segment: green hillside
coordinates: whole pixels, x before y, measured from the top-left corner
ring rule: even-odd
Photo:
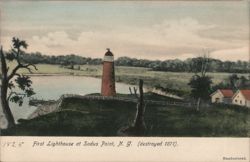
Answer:
[[[72,98],[68,98],[63,101],[60,112],[53,113],[30,120],[21,120],[19,124],[14,128],[2,132],[3,135],[46,136],[117,136],[117,132],[120,128],[132,124],[136,110],[136,104],[132,102],[127,102],[107,100],[108,101],[98,100],[92,100]],[[242,107],[231,107],[220,105],[207,108],[202,108],[200,112],[196,112],[194,108],[171,106],[160,106],[147,104],[145,114],[145,122],[147,126],[147,131],[145,136],[166,136],[201,137],[250,137],[250,110]]]

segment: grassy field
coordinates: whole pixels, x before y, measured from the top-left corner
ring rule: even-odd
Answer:
[[[146,86],[150,87],[161,86],[161,87],[175,89],[183,91],[184,94],[189,92],[191,90],[187,84],[189,80],[193,74],[191,73],[185,73],[167,72],[153,71],[148,68],[133,67],[129,67],[117,66],[116,68],[115,66],[116,81],[130,84],[134,85],[138,84],[138,79],[143,79]],[[102,65],[81,65],[79,70],[74,70],[62,67],[58,65],[37,64],[38,71],[34,71],[34,74],[45,75],[45,74],[56,75],[56,74],[63,75],[75,75],[95,77],[101,77],[102,73]],[[216,84],[227,78],[231,73],[208,73],[208,75],[212,77],[213,83]],[[22,73],[28,73],[27,69],[22,71]],[[242,74],[239,76],[243,75],[247,76],[249,74]],[[14,65],[12,62],[11,67],[12,69]],[[77,64],[74,69],[78,68]]]
[[[43,136],[116,136],[119,129],[132,123],[136,112],[136,104],[132,102],[111,101],[79,99],[73,98],[68,98],[63,101],[61,111],[42,116],[29,120],[24,120],[14,128],[2,131],[2,135]],[[199,113],[192,108],[167,106],[147,105],[145,113],[145,122],[147,126],[147,130],[145,136],[169,136],[192,137],[250,137],[250,110],[240,107],[229,107],[224,105],[207,108],[202,108]],[[166,98],[157,98],[166,101]],[[146,97],[152,98],[152,96],[146,95]]]

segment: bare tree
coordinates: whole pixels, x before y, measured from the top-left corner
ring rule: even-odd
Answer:
[[[146,129],[146,125],[144,119],[144,114],[146,105],[144,101],[143,88],[143,80],[140,79],[139,82],[139,98],[136,93],[137,93],[137,90],[134,86],[134,94],[138,100],[136,112],[134,120],[132,124],[132,125],[125,127],[121,128],[118,132],[118,134],[125,135],[134,135],[139,136],[145,134]],[[129,88],[131,93],[133,93],[132,92],[131,88]]]
[[[0,51],[1,65],[1,71],[2,75],[1,82],[2,83],[1,88],[1,103],[3,110],[4,113],[8,122],[8,127],[12,127],[15,125],[15,121],[13,115],[9,106],[9,101],[11,101],[17,103],[21,106],[23,102],[24,97],[29,97],[35,94],[31,86],[32,82],[29,76],[25,76],[17,72],[21,69],[25,69],[32,73],[32,71],[31,67],[37,70],[36,66],[34,64],[30,64],[24,63],[21,57],[23,53],[22,48],[26,49],[29,45],[23,40],[18,40],[20,39],[14,37],[12,40],[13,46],[10,53],[6,54],[4,54],[2,46]],[[16,62],[16,66],[10,71],[10,69],[7,65],[7,64],[6,60],[10,61],[14,61]],[[14,89],[17,85],[19,89],[23,92],[15,92]]]
[[[134,125],[136,131],[138,131],[138,134],[143,133],[144,133],[144,132],[146,128],[145,122],[144,119],[145,105],[143,91],[143,81],[141,78],[139,81],[139,95],[137,107],[137,110],[134,123],[133,125]]]
[[[137,92],[137,88],[135,87],[133,87],[134,92],[133,94],[132,89],[133,88],[129,87],[130,94],[136,96],[134,97],[138,98]]]

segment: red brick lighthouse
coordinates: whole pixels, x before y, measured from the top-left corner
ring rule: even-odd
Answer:
[[[103,68],[102,81],[101,94],[104,96],[114,96],[116,94],[115,85],[115,75],[114,62],[114,58],[113,53],[109,50],[111,49],[107,49],[107,53],[106,51],[103,61]]]

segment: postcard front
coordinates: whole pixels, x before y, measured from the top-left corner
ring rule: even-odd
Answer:
[[[0,53],[1,57],[1,114],[0,118],[1,136],[1,161],[104,161],[182,161],[249,161],[250,112],[249,0],[241,1],[69,1],[1,1],[1,48]],[[69,156],[62,158],[65,153]]]

